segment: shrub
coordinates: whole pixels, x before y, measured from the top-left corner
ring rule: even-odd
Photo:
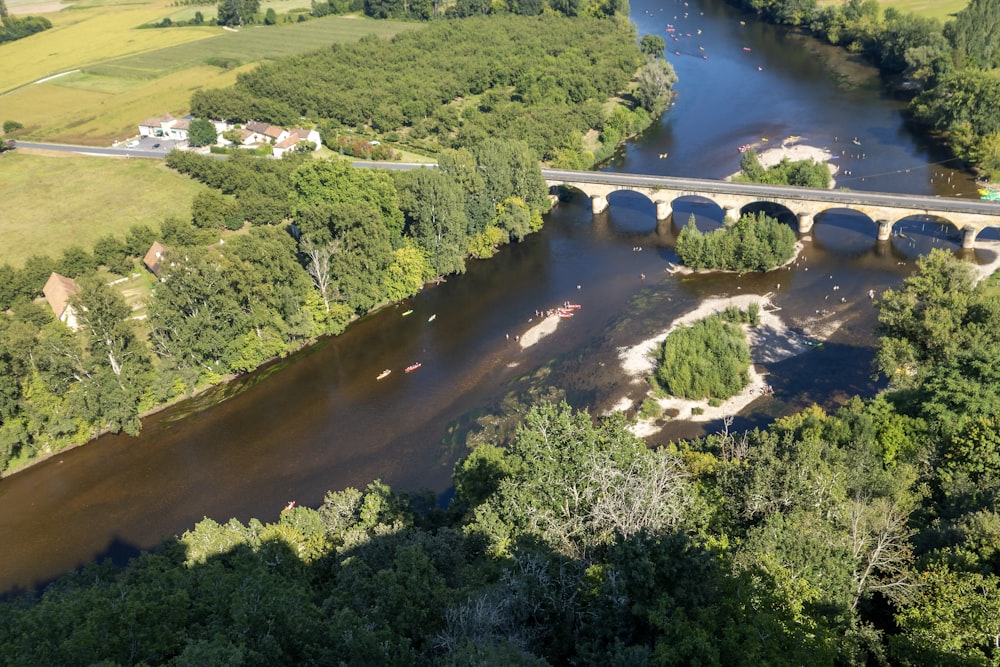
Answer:
[[[726,321],[723,316],[717,314],[700,321],[691,326],[678,329],[669,335],[660,348],[659,362],[654,377],[655,382],[671,395],[692,399],[728,398],[738,393],[749,382],[748,371],[750,363],[749,347],[739,326]]]

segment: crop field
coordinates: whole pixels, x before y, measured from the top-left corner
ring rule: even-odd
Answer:
[[[47,16],[53,23],[53,28],[28,38],[0,45],[0,61],[5,65],[0,70],[0,95],[43,78],[123,56],[155,50],[188,41],[204,39],[223,32],[219,27],[203,27],[180,30],[142,30],[135,28],[156,18],[161,14],[161,10],[148,6],[128,6],[64,10]],[[4,102],[0,96],[0,109]]]
[[[300,23],[272,26],[250,26],[235,32],[226,32],[204,40],[194,41],[109,61],[84,68],[86,72],[108,76],[148,78],[161,76],[182,69],[217,61],[228,61],[240,64],[302,53],[322,48],[333,43],[354,41],[367,34],[389,37],[403,30],[419,28],[422,24],[348,17],[329,16]],[[169,30],[186,30],[189,28],[174,28]]]
[[[944,24],[951,16],[961,10],[968,4],[968,0],[879,0],[879,4],[883,7],[893,7],[904,12],[911,12],[918,15],[938,19]],[[843,4],[843,0],[819,0],[818,6],[837,4]]]
[[[332,43],[352,41],[370,33],[388,37],[402,30],[420,28],[421,24],[337,16],[269,27],[249,27],[235,33],[213,26],[142,30],[136,26],[163,18],[166,7],[163,2],[142,7],[105,5],[62,11],[52,15],[56,27],[32,38],[0,46],[0,58],[8,67],[0,68],[0,120],[16,120],[24,126],[20,138],[90,145],[104,145],[136,135],[139,121],[168,111],[178,117],[187,112],[192,91],[199,89],[231,86],[239,72],[252,68],[259,61],[321,48]],[[224,61],[231,64],[227,69],[207,64]],[[38,84],[31,82],[61,74]]]
[[[191,199],[206,187],[169,169],[159,160],[99,158],[95,157],[30,154],[20,149],[0,155],[0,199],[5,203],[0,209],[0,261],[19,267],[28,255],[41,254],[57,258],[66,247],[78,245],[90,251],[97,239],[109,233],[122,237],[132,224],[148,224],[156,230],[167,216],[189,218]]]

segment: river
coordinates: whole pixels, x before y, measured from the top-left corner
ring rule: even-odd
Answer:
[[[119,561],[188,528],[203,517],[274,520],[287,502],[318,506],[326,491],[382,479],[397,489],[428,489],[446,498],[452,469],[477,418],[497,411],[518,395],[554,395],[599,414],[624,400],[640,401],[644,389],[623,375],[617,351],[650,336],[708,296],[776,291],[774,301],[795,331],[826,337],[825,346],[767,368],[776,395],[756,402],[740,417],[739,425],[762,423],[814,402],[832,408],[853,394],[871,395],[875,312],[866,293],[900,284],[918,255],[935,246],[958,248],[939,226],[922,220],[905,223],[907,237],[878,245],[872,224],[843,213],[821,217],[805,245],[803,265],[780,275],[675,277],[665,273],[678,229],[692,212],[704,229],[717,225],[722,213],[702,202],[677,202],[673,224],[657,225],[653,203],[633,193],[618,193],[606,213],[594,216],[582,195],[560,203],[547,218],[545,230],[485,261],[470,262],[467,273],[354,323],[345,334],[147,419],[140,437],[112,436],[64,453],[0,481],[0,592],[29,589],[94,558],[111,556]],[[680,2],[632,0],[633,19],[642,34],[660,34],[668,40],[667,56],[679,75],[676,102],[659,124],[630,144],[604,169],[718,179],[739,170],[738,145],[796,137],[841,155],[839,183],[855,189],[975,197],[974,184],[907,129],[900,112],[905,103],[886,92],[875,73],[838,50],[753,20],[716,0]],[[579,313],[533,347],[522,349],[517,338],[529,328],[536,312],[568,300],[582,304]],[[711,432],[718,424],[670,423],[650,444]],[[418,360],[423,366],[408,375],[402,369]],[[385,367],[395,371],[381,382],[375,376]],[[992,260],[990,253],[975,251],[975,261]]]

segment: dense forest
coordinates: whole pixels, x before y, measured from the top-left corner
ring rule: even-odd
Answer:
[[[0,604],[0,664],[323,665],[327,664],[862,665],[996,665],[1000,655],[1000,515],[996,512],[1000,479],[1000,384],[996,376],[1000,310],[994,287],[972,285],[971,267],[935,250],[900,288],[881,297],[879,367],[891,379],[888,391],[870,400],[853,399],[832,415],[814,408],[745,434],[729,431],[652,450],[629,432],[621,414],[597,420],[564,404],[538,403],[511,440],[481,444],[454,468],[455,497],[446,510],[433,509],[433,498],[395,493],[381,483],[329,493],[320,508],[289,507],[275,524],[205,521],[120,570],[98,563],[58,579],[41,594]]]
[[[633,25],[625,20],[548,15],[533,17],[509,15],[436,22],[422,30],[400,33],[389,42],[373,37],[266,64],[240,76],[233,88],[197,91],[192,97],[192,111],[196,116],[242,122],[253,119],[288,125],[304,117],[318,123],[324,143],[337,151],[340,135],[365,132],[418,152],[435,154],[443,148],[470,148],[488,137],[517,138],[527,142],[537,159],[568,167],[585,168],[607,157],[622,140],[644,128],[666,108],[676,76],[661,54],[642,54]],[[628,93],[628,102],[605,109],[608,99]]]
[[[104,237],[91,252],[71,247],[60,259],[32,256],[20,270],[0,266],[0,355],[0,470],[90,438],[104,430],[137,434],[142,412],[293,351],[318,336],[340,333],[350,320],[379,306],[411,296],[436,277],[463,272],[467,257],[489,258],[500,246],[538,230],[550,203],[535,155],[524,143],[489,138],[472,149],[444,150],[437,168],[394,173],[354,168],[344,161],[313,160],[303,154],[282,161],[235,155],[225,161],[187,152],[172,152],[168,165],[213,187],[193,200],[191,220],[165,219],[159,231],[135,226],[124,239]],[[128,275],[155,240],[166,246],[142,319],[136,320],[121,293],[109,283],[107,271]],[[48,307],[32,301],[53,270],[77,280],[79,291],[71,298],[81,326],[75,332],[54,318]],[[226,229],[240,230],[219,242]]]
[[[941,134],[958,158],[979,169],[989,178],[1000,179],[1000,81],[1000,45],[996,27],[1000,18],[1000,4],[992,0],[973,0],[945,24],[891,7],[885,9],[875,0],[849,0],[843,3],[819,3],[815,0],[728,0],[733,4],[775,23],[802,27],[818,37],[866,57],[888,76],[896,78],[916,93],[909,106],[914,118],[932,131]]]

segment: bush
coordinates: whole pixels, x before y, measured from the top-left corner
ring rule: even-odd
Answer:
[[[728,323],[723,316],[717,314],[700,321],[691,326],[678,329],[670,334],[661,346],[658,365],[653,380],[671,395],[692,399],[726,399],[740,392],[749,380],[750,351],[744,335],[738,325]]]
[[[23,124],[17,121],[11,120],[7,120],[3,122],[3,130],[5,134],[9,134],[17,131],[23,128]]]

